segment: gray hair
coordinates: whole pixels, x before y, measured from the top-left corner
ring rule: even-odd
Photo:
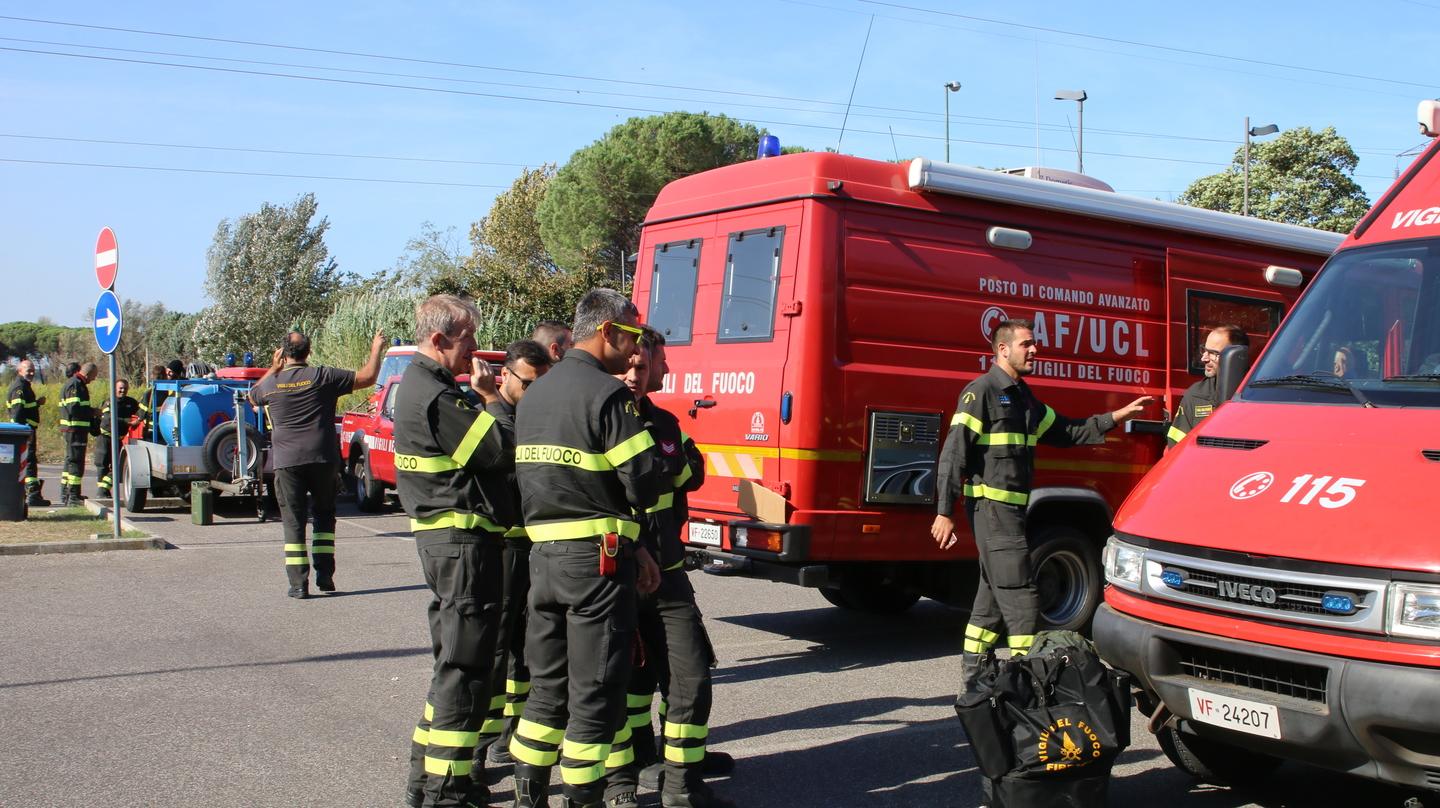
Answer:
[[[448,337],[456,336],[466,328],[475,326],[481,317],[478,308],[470,301],[448,294],[437,294],[426,299],[418,305],[415,313],[416,323],[416,342],[423,345],[433,333]]]
[[[628,316],[638,318],[638,310],[632,302],[621,293],[612,289],[602,288],[593,288],[584,295],[577,306],[574,322],[574,335],[577,342],[591,339],[605,322],[623,320]]]
[[[98,366],[92,362],[86,362],[81,366],[80,371],[88,378],[92,378],[96,376],[98,372]]]

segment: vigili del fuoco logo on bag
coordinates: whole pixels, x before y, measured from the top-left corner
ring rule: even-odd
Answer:
[[[1103,748],[1097,734],[1083,721],[1061,718],[1052,723],[1038,738],[1037,751],[1039,761],[1044,764],[1046,771],[1059,771],[1078,766],[1083,766],[1102,756]]]

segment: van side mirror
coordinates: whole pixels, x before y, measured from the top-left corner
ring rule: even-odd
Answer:
[[[1217,373],[1218,397],[1219,402],[1225,402],[1233,397],[1249,369],[1250,361],[1248,345],[1230,345],[1221,352]]]

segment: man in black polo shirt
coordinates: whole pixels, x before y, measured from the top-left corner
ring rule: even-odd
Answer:
[[[334,546],[336,474],[339,458],[334,416],[338,398],[354,390],[372,386],[377,378],[385,342],[381,331],[374,335],[369,360],[359,372],[307,364],[311,346],[308,337],[292,330],[275,354],[270,372],[251,391],[250,400],[263,408],[271,430],[271,457],[285,537],[285,559],[290,598],[307,599],[310,564],[306,554],[305,527],[307,512],[313,511],[313,533],[310,552],[314,562],[318,590],[334,592],[335,550]]]

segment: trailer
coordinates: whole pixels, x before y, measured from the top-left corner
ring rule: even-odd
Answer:
[[[265,373],[265,368],[231,367],[218,370],[215,378],[164,380],[154,382],[147,394],[153,419],[134,428],[125,438],[118,462],[122,505],[131,513],[143,512],[150,497],[176,497],[189,500],[193,484],[201,481],[219,493],[253,499],[257,519],[264,522],[267,481],[274,473],[269,467],[269,438],[263,415],[248,402],[248,392]],[[165,393],[164,402],[156,409],[157,393]]]

